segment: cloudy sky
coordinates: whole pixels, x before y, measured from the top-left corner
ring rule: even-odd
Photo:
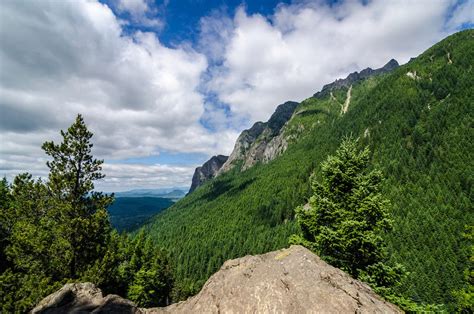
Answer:
[[[27,171],[36,176],[47,176],[46,157],[40,147],[45,140],[59,140],[59,130],[67,128],[80,112],[93,132],[94,155],[105,160],[104,171],[107,177],[96,185],[99,190],[120,191],[135,188],[156,188],[176,186],[189,186],[194,168],[216,154],[229,154],[239,133],[256,121],[268,119],[277,105],[287,100],[302,100],[310,96],[324,85],[353,71],[369,67],[380,67],[393,57],[403,64],[446,36],[461,29],[474,27],[474,0],[455,1],[442,0],[302,1],[267,1],[143,0],[35,0],[1,0],[0,5],[0,174],[11,180],[16,174]]]

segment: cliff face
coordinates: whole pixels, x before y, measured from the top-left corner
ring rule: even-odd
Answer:
[[[220,155],[216,155],[218,156],[214,156],[200,167],[196,167],[192,180],[192,184],[190,189],[188,193],[193,192],[197,187],[201,185],[208,180],[209,180],[216,176],[217,173],[228,159],[228,156]]]
[[[288,102],[279,105],[274,113],[267,122],[256,122],[249,130],[244,130],[238,138],[231,154],[229,158],[218,172],[218,175],[230,170],[241,162],[241,170],[246,170],[259,162],[266,163],[272,160],[281,154],[287,149],[289,138],[284,135],[285,125],[291,118],[295,112],[298,103],[294,102]],[[325,97],[335,90],[342,88],[347,88],[351,89],[352,84],[365,79],[371,76],[387,73],[393,70],[399,66],[398,62],[394,58],[381,68],[377,69],[366,68],[360,72],[355,72],[350,74],[344,79],[339,79],[332,83],[324,86],[320,92],[314,94],[314,97],[320,98]],[[348,101],[341,111],[344,114],[347,109]],[[350,90],[347,97],[350,101]]]
[[[256,122],[249,130],[244,130],[238,138],[231,154],[226,162],[219,171],[218,175],[233,168],[237,163],[242,162],[242,170],[248,169],[259,162],[267,162],[273,159],[286,150],[288,144],[282,133],[285,123],[289,121],[299,103],[290,101],[278,106],[276,110],[267,122]]]
[[[57,292],[45,298],[31,313],[91,312],[96,313],[402,313],[398,307],[383,300],[366,285],[352,278],[342,271],[329,265],[308,250],[300,246],[291,246],[290,248],[255,256],[249,256],[225,262],[221,269],[208,280],[199,294],[185,301],[162,308],[145,309],[136,307],[133,303],[114,295],[103,296],[99,289],[88,283],[67,285]]]

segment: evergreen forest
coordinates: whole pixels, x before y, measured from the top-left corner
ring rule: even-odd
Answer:
[[[196,294],[207,280],[228,259],[272,251],[297,243],[309,248],[333,265],[368,283],[381,295],[409,311],[456,311],[469,313],[473,308],[473,232],[474,228],[473,191],[474,30],[465,30],[450,36],[391,72],[356,81],[349,87],[340,87],[328,93],[319,93],[301,102],[281,132],[289,144],[287,150],[272,161],[243,170],[241,164],[209,181],[175,203],[170,200],[142,198],[146,207],[135,208],[141,217],[129,217],[130,203],[125,198],[114,204],[114,196],[96,191],[94,183],[104,178],[103,161],[94,158],[91,132],[80,114],[68,129],[61,132],[62,142],[45,142],[42,147],[48,158],[49,177],[37,180],[27,173],[18,174],[11,183],[4,178],[0,183],[0,299],[2,313],[27,313],[42,299],[67,283],[92,282],[104,291],[126,297],[141,307],[164,306]],[[155,205],[156,215],[151,217],[148,205]],[[112,225],[130,232],[119,234]]]
[[[474,30],[466,30],[446,38],[406,64],[385,75],[375,76],[353,84],[351,101],[346,113],[341,113],[341,105],[346,100],[347,88],[336,90],[331,94],[313,96],[302,102],[284,129],[290,143],[285,153],[267,164],[259,164],[241,173],[238,166],[202,186],[167,210],[157,215],[144,228],[158,243],[170,252],[175,271],[176,284],[182,298],[197,292],[209,276],[217,270],[225,260],[249,254],[257,254],[285,247],[291,235],[300,232],[295,217],[295,208],[307,203],[312,194],[310,176],[321,179],[321,162],[334,153],[344,137],[350,135],[358,139],[359,148],[367,146],[370,151],[370,166],[381,171],[385,179],[381,183],[381,192],[390,202],[390,214],[393,220],[393,228],[383,233],[389,263],[403,265],[408,274],[394,292],[419,304],[441,305],[452,311],[456,306],[456,293],[470,285],[463,274],[469,266],[470,240],[464,236],[466,228],[474,224],[472,175],[474,171],[473,153],[474,68]]]
[[[60,131],[63,141],[57,144],[53,142],[45,142],[42,148],[51,159],[46,163],[50,170],[48,180],[34,180],[29,173],[18,174],[11,184],[4,178],[0,183],[0,254],[0,309],[2,313],[17,313],[28,312],[44,297],[60,288],[66,283],[79,282],[92,282],[100,287],[106,294],[113,293],[126,297],[141,306],[166,305],[170,303],[174,280],[167,254],[158,248],[151,238],[142,231],[132,238],[126,234],[119,235],[111,226],[107,208],[113,201],[113,196],[94,191],[94,182],[104,177],[101,171],[103,161],[95,159],[92,154],[92,134],[87,128],[82,116],[78,115],[75,121],[67,131]]]

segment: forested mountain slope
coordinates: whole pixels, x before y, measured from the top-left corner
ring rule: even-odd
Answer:
[[[417,58],[387,74],[372,77],[304,101],[298,106],[283,131],[289,142],[286,152],[267,164],[258,164],[242,172],[236,167],[205,184],[153,219],[145,228],[164,247],[170,251],[175,262],[177,279],[183,290],[195,291],[227,259],[274,250],[288,245],[288,237],[299,230],[294,221],[294,207],[306,203],[310,194],[309,177],[314,172],[318,176],[320,162],[335,151],[344,136],[350,134],[360,138],[360,146],[368,145],[372,153],[372,164],[383,171],[385,178],[383,193],[391,200],[395,229],[386,236],[392,260],[405,265],[410,274],[399,290],[404,295],[420,302],[449,304],[453,301],[450,291],[460,287],[467,260],[467,245],[461,237],[465,225],[474,223],[474,214],[472,208],[474,166],[472,160],[473,145],[474,73],[474,30],[467,30],[451,36],[429,49]]]

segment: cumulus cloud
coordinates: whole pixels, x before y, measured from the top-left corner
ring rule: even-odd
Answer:
[[[2,1],[0,12],[0,64],[2,69],[0,80],[0,118],[2,174],[7,174],[14,170],[27,170],[39,174],[44,174],[44,165],[41,171],[31,164],[40,163],[44,155],[40,149],[41,143],[49,139],[58,140],[59,130],[67,128],[74,120],[77,113],[82,113],[90,128],[95,133],[94,141],[97,155],[108,160],[159,154],[160,150],[183,152],[200,152],[208,154],[231,150],[232,143],[221,141],[226,139],[232,142],[237,132],[223,130],[221,134],[211,133],[198,122],[205,110],[203,96],[198,90],[201,75],[207,69],[207,61],[205,56],[188,47],[168,48],[161,43],[154,33],[137,32],[128,36],[123,34],[120,22],[107,5],[92,1]],[[22,163],[10,163],[18,156],[31,158]]]
[[[129,13],[131,20],[131,22],[138,25],[156,29],[157,30],[161,30],[164,26],[164,22],[160,19],[156,18],[156,16],[158,9],[152,6],[153,2],[146,0],[116,0],[116,7],[119,12],[124,13]],[[147,17],[150,15],[154,16],[153,18]]]
[[[455,5],[454,9],[447,23],[449,28],[453,29],[457,29],[459,26],[464,25],[474,27],[474,0],[464,0],[464,1]]]
[[[463,25],[474,25],[473,1],[382,1],[344,1],[329,5],[323,1],[302,1],[278,5],[270,16],[247,13],[245,7],[241,7],[231,16],[223,10],[216,10],[199,21],[200,36],[196,42],[179,43],[171,48],[160,42],[158,34],[164,24],[159,5],[150,0],[109,0],[118,16],[107,6],[97,1],[24,1],[2,0],[0,6],[0,175],[11,176],[27,170],[38,176],[46,176],[45,156],[40,147],[45,140],[60,140],[58,130],[67,128],[74,120],[77,113],[82,113],[94,135],[95,155],[115,163],[105,165],[104,170],[109,177],[98,186],[107,190],[123,187],[155,187],[183,185],[190,180],[193,170],[192,166],[124,164],[123,159],[159,155],[160,151],[213,154],[230,152],[240,129],[258,120],[267,120],[277,105],[288,100],[302,100],[320,89],[324,84],[366,67],[379,67],[392,58],[405,62]]]
[[[187,166],[173,166],[156,164],[152,165],[126,164],[105,164],[103,169],[108,175],[107,177],[97,184],[97,188],[104,191],[119,191],[124,190],[124,182],[128,182],[129,186],[133,186],[135,188],[156,188],[179,187],[186,187],[190,186],[191,181],[194,168]]]
[[[207,42],[214,38],[222,38],[222,46],[212,50],[222,54],[212,58],[223,60],[211,69],[211,78],[208,83],[210,90],[214,91],[223,102],[229,104],[232,112],[250,117],[250,120],[265,120],[273,111],[276,105],[288,100],[301,100],[310,96],[324,85],[353,71],[360,70],[369,66],[373,68],[383,66],[390,58],[395,58],[402,63],[417,55],[467,21],[473,21],[471,8],[473,2],[469,1],[458,7],[452,18],[446,22],[447,16],[454,3],[448,1],[389,1],[375,0],[364,3],[360,1],[345,1],[330,5],[323,1],[306,1],[288,5],[279,5],[272,16],[266,17],[259,14],[248,15],[243,7],[238,9],[231,23],[221,23],[229,17],[208,17],[202,21],[204,32],[203,42]]]

